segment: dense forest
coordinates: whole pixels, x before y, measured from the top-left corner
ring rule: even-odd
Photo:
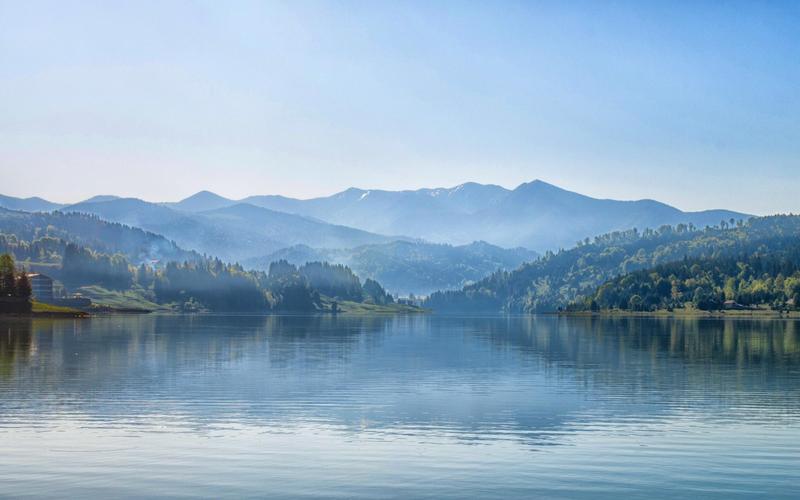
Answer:
[[[800,245],[790,249],[764,255],[758,252],[738,257],[721,257],[706,259],[689,259],[627,274],[605,283],[581,302],[571,305],[569,309],[584,310],[618,309],[636,311],[670,310],[688,305],[703,310],[719,310],[726,306],[730,308],[752,307],[765,305],[777,310],[793,309],[800,305]]]
[[[181,262],[169,262],[164,265],[141,262],[137,267],[122,253],[107,254],[54,236],[42,236],[30,241],[21,240],[15,235],[0,234],[0,251],[22,262],[32,270],[44,272],[71,290],[79,290],[83,287],[92,286],[118,292],[133,293],[148,301],[186,311],[311,311],[324,309],[323,297],[336,301],[346,301],[382,305],[392,304],[394,300],[378,282],[368,279],[363,283],[348,267],[321,262],[311,262],[299,267],[284,261],[273,262],[268,272],[248,271],[238,264],[229,264],[217,259],[199,257]]]
[[[198,260],[203,257],[196,252],[184,250],[162,236],[136,228],[121,224],[104,221],[96,216],[76,213],[65,214],[57,211],[50,213],[33,213],[14,211],[0,208],[0,233],[13,236],[20,241],[30,242],[41,241],[48,236],[90,248],[101,253],[112,254],[120,253],[126,256],[129,261],[136,263],[155,261],[189,261]],[[36,255],[29,260],[39,260]],[[28,258],[17,257],[22,261]]]
[[[152,274],[154,292],[158,303],[179,302],[189,307],[193,304],[213,310],[234,311],[255,311],[262,310],[285,311],[313,311],[323,309],[322,296],[335,300],[386,305],[394,301],[377,282],[368,279],[363,286],[359,278],[346,266],[315,262],[299,267],[285,261],[272,262],[268,273],[247,271],[237,264],[226,264],[217,259],[197,263],[168,264],[163,271],[152,272],[146,267],[141,267],[137,274],[141,276]],[[146,288],[150,284],[139,282]]]
[[[393,293],[403,295],[413,294],[426,295],[438,290],[454,289],[479,280],[499,269],[515,269],[524,262],[535,259],[539,254],[523,248],[505,249],[480,241],[457,246],[416,241],[394,241],[390,243],[367,245],[346,249],[316,249],[303,245],[288,247],[261,258],[247,259],[244,263],[252,268],[266,270],[273,261],[286,260],[296,265],[301,265],[307,262],[324,261],[346,265],[362,278],[372,279],[381,283]]]
[[[425,305],[437,311],[532,312],[544,312],[555,311],[572,303],[581,302],[605,282],[630,273],[686,259],[711,259],[766,254],[788,251],[795,244],[800,233],[800,216],[784,215],[755,218],[745,221],[722,221],[719,226],[699,229],[690,225],[664,226],[656,230],[614,232],[581,242],[574,248],[548,254],[511,272],[498,272],[459,291],[437,292],[428,299]]]
[[[17,235],[0,234],[0,253],[12,255],[22,266],[27,266],[33,271],[45,272],[72,288],[92,284],[96,284],[113,289],[127,289],[134,283],[134,275],[127,257],[119,253],[107,254],[51,236],[43,236],[30,241],[20,240]]]

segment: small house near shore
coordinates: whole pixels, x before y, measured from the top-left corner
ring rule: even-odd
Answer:
[[[32,293],[32,297],[38,301],[43,302],[50,302],[54,299],[53,290],[53,279],[46,275],[39,273],[29,273],[28,275],[31,285]]]
[[[733,300],[726,300],[723,304],[723,308],[726,310],[742,310],[747,309],[747,307],[741,304],[740,304]]]

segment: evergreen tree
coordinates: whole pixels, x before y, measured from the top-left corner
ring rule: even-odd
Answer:
[[[367,279],[363,286],[364,301],[382,305],[393,303],[394,301],[393,297],[385,291],[385,289],[378,282],[371,279]]]
[[[0,255],[0,297],[7,297],[16,295],[16,281],[15,277],[16,273],[14,261],[13,257],[9,253]]]
[[[17,297],[29,299],[32,294],[32,288],[30,280],[28,277],[27,273],[24,269],[20,272],[16,281],[16,295]]]

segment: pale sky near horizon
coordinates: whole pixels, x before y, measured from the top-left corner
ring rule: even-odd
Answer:
[[[800,2],[106,2],[0,2],[0,194],[72,202],[102,193],[154,200],[178,200],[204,188],[235,199],[254,194],[280,194],[303,198],[330,194],[348,187],[394,189],[451,186],[468,181],[514,186],[538,178],[593,197],[625,199],[653,198],[686,209],[726,208],[759,214],[800,210]]]

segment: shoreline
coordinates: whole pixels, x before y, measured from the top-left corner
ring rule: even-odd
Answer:
[[[6,313],[0,314],[0,319],[69,319],[84,319],[92,317],[92,315],[83,311],[31,311],[33,312],[21,313]]]
[[[612,310],[608,311],[589,311],[561,312],[555,313],[559,316],[572,317],[602,317],[606,318],[617,317],[640,317],[663,318],[677,318],[696,319],[709,318],[720,319],[729,318],[733,319],[742,318],[773,319],[800,319],[800,311],[751,310],[709,311],[696,310],[656,311],[635,311]]]

